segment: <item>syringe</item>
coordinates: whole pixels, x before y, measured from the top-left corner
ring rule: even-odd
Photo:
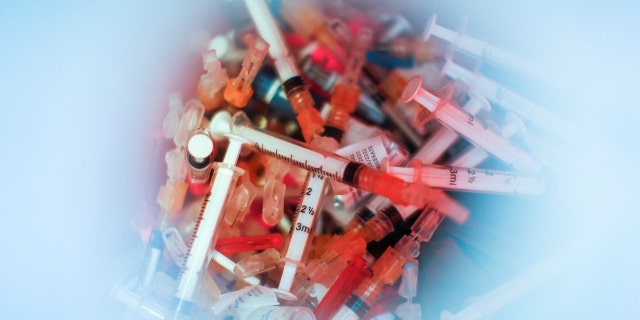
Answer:
[[[536,160],[509,143],[509,142],[489,129],[484,125],[474,116],[464,111],[460,108],[447,101],[442,100],[426,90],[422,88],[422,77],[416,76],[411,79],[403,91],[401,99],[406,103],[415,100],[430,111],[437,120],[451,129],[455,131],[475,145],[479,146],[495,156],[507,164],[521,171],[537,173],[541,171],[541,164]]]
[[[437,18],[434,13],[427,22],[423,35],[424,41],[427,41],[432,35],[452,44],[456,48],[476,56],[482,59],[503,67],[510,70],[532,76],[542,80],[549,80],[549,72],[541,72],[542,68],[506,51],[464,34],[456,32],[441,26],[436,23]]]
[[[301,196],[301,200],[296,210],[296,218],[291,230],[291,234],[283,260],[284,262],[282,276],[279,283],[279,289],[287,291],[290,291],[298,268],[301,264],[302,259],[317,216],[320,214],[319,204],[325,193],[325,177],[315,172],[310,172],[308,176]]]
[[[163,131],[165,138],[174,140],[176,147],[165,154],[165,160],[167,164],[167,179],[165,185],[161,186],[156,199],[160,209],[150,233],[145,254],[145,269],[140,280],[141,287],[146,287],[150,284],[159,264],[164,248],[161,236],[163,231],[169,224],[172,214],[182,208],[188,187],[185,178],[186,173],[185,162],[181,149],[186,142],[189,132],[200,124],[204,111],[204,107],[194,100],[190,100],[184,108],[184,113],[180,95],[173,94],[169,99],[169,111],[163,123]]]
[[[476,167],[490,157],[490,154],[483,149],[477,146],[471,145],[445,164],[447,165],[461,167]],[[505,118],[507,122],[500,130],[499,133],[503,138],[508,139],[520,132],[526,131],[525,125],[519,117],[512,113],[508,113]]]
[[[362,66],[365,61],[364,56],[372,38],[372,32],[368,29],[362,29],[359,33],[351,52],[344,75],[334,87],[331,102],[332,107],[323,136],[314,136],[311,143],[327,151],[335,152],[344,133],[346,122],[350,115],[356,108],[360,92],[357,82]],[[319,211],[326,184],[325,176],[310,172],[308,176],[301,196],[301,200],[296,212],[296,218],[284,260],[284,268],[278,289],[290,291],[296,271],[302,260],[310,234]]]
[[[310,39],[314,39],[322,46],[329,50],[343,63],[346,59],[345,50],[338,44],[333,35],[326,26],[330,20],[322,13],[322,9],[318,8],[311,1],[303,0],[283,1],[281,13],[285,21],[299,34],[305,38]]]
[[[275,21],[268,8],[263,0],[245,0],[246,6],[259,34],[269,45],[269,54],[275,61],[275,65],[287,96],[294,110],[306,141],[310,141],[312,136],[322,133],[324,122],[320,114],[313,106],[313,101],[309,92],[306,87],[297,64],[291,56]]]
[[[404,205],[414,205],[421,206],[429,195],[429,188],[424,185],[404,182],[400,179],[371,168],[363,164],[355,162],[331,152],[327,152],[286,137],[252,128],[250,121],[244,112],[238,112],[229,120],[230,115],[225,112],[218,112],[210,122],[209,128],[214,136],[218,135],[233,136],[251,143],[258,151],[277,158],[296,166],[315,173],[382,196],[397,204]],[[311,190],[302,190],[306,193]]]
[[[365,223],[375,215],[380,213],[398,215],[400,216],[391,220],[395,220],[399,219],[404,220],[418,208],[409,206],[401,206],[386,209],[386,207],[391,206],[387,200],[379,196],[375,196],[367,203],[346,227],[347,230],[357,230],[362,227]],[[439,205],[441,212],[458,223],[464,222],[467,218],[469,214],[468,210],[451,199],[442,193],[437,200],[439,201],[429,206]],[[437,144],[431,143],[426,143],[413,155],[411,160],[426,163],[431,160],[439,158],[439,154],[433,152],[432,149],[437,147]],[[441,130],[451,132],[456,136],[458,135],[445,127]]]
[[[233,193],[237,178],[244,171],[235,166],[243,143],[247,141],[235,135],[229,135],[229,144],[222,163],[214,163],[215,171],[211,190],[206,196],[193,233],[187,258],[181,269],[178,286],[175,296],[175,318],[183,314],[189,314],[195,297],[207,272],[211,254],[211,250],[214,246],[217,239],[216,231],[229,194]],[[193,135],[191,139],[201,140],[200,135]]]
[[[565,259],[559,258],[546,258],[548,259],[536,265],[489,292],[477,298],[470,304],[456,314],[452,314],[447,311],[441,311],[440,320],[478,320],[491,318],[495,312],[513,302],[528,292],[533,290],[538,286],[552,278],[567,267]]]
[[[501,106],[506,110],[511,111],[519,115],[525,120],[530,122],[543,129],[555,132],[560,132],[562,124],[558,116],[546,109],[534,103],[501,85],[479,74],[470,71],[456,64],[449,60],[443,67],[443,73],[453,79],[458,79],[462,81],[472,89],[477,91],[491,101]]]
[[[434,163],[452,146],[459,137],[459,135],[445,126],[441,125],[425,142],[423,146],[420,149],[420,155],[415,157],[420,159],[421,162],[429,164]],[[469,99],[463,106],[463,110],[474,116],[482,110],[491,110],[491,105],[485,98],[478,94],[471,92],[468,93]]]
[[[434,188],[438,188],[450,191],[457,191],[487,193],[506,194],[540,194],[544,192],[545,186],[544,180],[540,178],[532,176],[524,176],[515,172],[511,172],[476,168],[467,168],[461,167],[428,165],[420,163],[419,161],[414,161],[407,167],[396,167],[388,166],[385,161],[382,166],[382,170],[395,176],[405,179],[405,181],[414,181],[417,177],[424,183]]]

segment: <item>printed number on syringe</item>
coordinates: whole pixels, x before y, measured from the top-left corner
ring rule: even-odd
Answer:
[[[295,229],[295,230],[300,231],[307,233],[309,233],[311,232],[311,228],[308,227],[301,224],[302,223],[297,223]]]

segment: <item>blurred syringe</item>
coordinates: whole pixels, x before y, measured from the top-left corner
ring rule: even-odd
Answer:
[[[384,161],[382,165],[382,170],[395,176],[402,178],[407,181],[414,181],[419,178],[424,183],[432,187],[452,191],[504,194],[539,194],[543,192],[545,188],[545,184],[543,179],[535,176],[527,176],[514,172],[476,168],[471,168],[448,166],[427,165],[416,161],[410,162],[408,167],[396,167],[390,166]]]
[[[365,62],[365,53],[371,42],[374,33],[369,28],[363,28],[359,32],[352,47],[345,72],[339,82],[334,86],[331,98],[331,111],[326,122],[325,129],[321,136],[316,135],[312,136],[311,144],[324,150],[333,152],[337,149],[345,131],[346,123],[351,113],[355,111],[360,94],[360,90],[357,84],[362,67]],[[291,289],[295,275],[299,266],[303,263],[303,258],[311,232],[318,215],[327,182],[323,176],[309,171],[301,197],[300,203],[296,211],[296,217],[284,259],[283,273],[279,285],[279,289],[287,291]]]
[[[275,66],[284,88],[288,99],[294,110],[297,116],[297,120],[303,130],[303,135],[306,141],[310,141],[313,135],[321,133],[323,129],[324,122],[318,111],[313,107],[313,101],[309,92],[306,87],[296,62],[290,54],[279,29],[264,0],[245,0],[246,6],[259,34],[270,45],[268,50],[270,57],[274,59]]]
[[[422,77],[416,76],[411,79],[403,91],[401,99],[406,103],[415,100],[430,111],[436,119],[474,144],[484,149],[515,169],[525,172],[536,173],[540,172],[542,168],[539,162],[514,146],[506,139],[490,130],[475,117],[448,101],[439,98],[428,91],[422,88]]]
[[[216,231],[222,215],[228,195],[233,193],[238,176],[242,174],[243,170],[237,167],[236,164],[242,145],[245,141],[236,136],[232,136],[222,162],[211,164],[215,169],[211,190],[206,196],[191,239],[187,258],[182,266],[175,298],[175,317],[189,313],[195,298],[206,275],[210,260],[212,244],[216,241],[217,235]],[[207,132],[199,132],[191,137],[187,149],[191,158],[195,158],[193,162],[201,165],[205,162],[211,162],[200,156],[207,154],[207,150],[212,145],[211,138]]]
[[[455,49],[461,50],[479,58],[512,71],[518,72],[535,77],[542,80],[549,80],[549,73],[540,66],[534,64],[511,53],[465,34],[448,29],[437,24],[437,17],[434,13],[427,22],[423,35],[423,40],[426,42],[432,36],[436,37],[452,44]]]

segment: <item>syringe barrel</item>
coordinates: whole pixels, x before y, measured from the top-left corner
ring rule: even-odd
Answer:
[[[184,264],[181,269],[177,290],[175,296],[175,312],[176,316],[189,312],[190,307],[204,282],[210,260],[211,250],[215,245],[217,238],[216,230],[221,219],[222,215],[228,195],[233,193],[238,176],[244,171],[232,165],[221,163],[213,164],[216,168],[213,180],[212,191],[206,196],[191,239],[191,246]]]
[[[385,197],[398,205],[423,205],[429,194],[430,188],[423,184],[409,183],[363,164],[355,162],[331,152],[327,152],[289,138],[254,129],[250,125],[250,121],[244,113],[237,113],[231,120],[231,133],[253,143],[259,151],[282,160],[298,167],[320,174],[324,176]]]
[[[241,252],[265,250],[271,248],[275,248],[279,249],[283,243],[283,238],[281,234],[277,233],[263,235],[247,236],[219,239],[216,244],[216,249],[223,253],[229,254]]]
[[[449,103],[445,103],[440,105],[434,114],[437,119],[450,128],[466,138],[472,143],[484,149],[506,163],[521,171],[536,173],[541,170],[541,165],[531,157],[515,147],[507,140],[503,138],[489,129],[481,123],[472,115]]]
[[[205,184],[209,183],[211,176],[211,167],[210,158],[208,157],[201,162],[199,162],[187,153],[188,173],[189,182],[193,184]]]

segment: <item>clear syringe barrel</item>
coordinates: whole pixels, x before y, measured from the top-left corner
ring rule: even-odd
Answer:
[[[208,184],[210,180],[212,156],[214,149],[214,143],[206,129],[195,129],[192,132],[187,144],[186,158],[189,182],[196,184]]]
[[[325,16],[320,8],[310,1],[302,0],[296,0],[292,1],[284,1],[282,4],[281,14],[284,20],[300,35],[308,39],[314,39],[322,46],[329,50],[343,63],[346,59],[346,55],[344,50],[338,43],[332,34],[326,26],[329,19]]]
[[[261,152],[280,159],[293,165],[324,176],[382,196],[399,205],[423,205],[430,191],[426,185],[421,184],[409,183],[363,164],[355,162],[331,152],[326,152],[286,137],[255,129],[251,126],[250,121],[244,113],[237,112],[231,120],[231,133],[249,141]]]
[[[175,311],[176,316],[189,312],[195,296],[198,292],[206,275],[211,254],[211,249],[217,239],[217,228],[221,219],[228,195],[233,193],[238,176],[242,174],[243,170],[235,166],[242,143],[236,139],[231,139],[223,162],[214,164],[215,169],[211,191],[205,198],[193,233],[187,258],[182,266],[177,289],[175,296],[176,300]]]
[[[456,48],[469,53],[484,60],[503,67],[508,70],[518,72],[535,77],[542,80],[548,79],[548,72],[542,68],[518,56],[480,40],[459,32],[456,32],[441,26],[436,23],[436,15],[433,14],[426,25],[423,37],[425,41],[432,35],[451,43]]]
[[[448,101],[444,101],[422,88],[422,81],[421,77],[417,76],[410,80],[402,94],[402,100],[407,103],[415,99],[419,103],[433,113],[434,117],[443,124],[467,139],[471,143],[484,149],[495,156],[502,161],[518,170],[536,173],[541,170],[541,164],[531,157],[514,146],[507,140],[492,131],[486,126],[481,123],[476,117],[466,112]]]
[[[435,163],[455,142],[459,137],[458,133],[451,130],[445,126],[441,126],[428,138],[420,149],[416,153],[413,158],[427,164]],[[469,92],[469,99],[467,103],[466,102],[462,109],[470,114],[475,115],[483,109],[489,110],[492,108],[487,100],[483,97],[475,93]]]
[[[264,0],[245,0],[246,6],[259,34],[269,45],[268,53],[275,60],[275,64],[281,79],[283,82],[292,77],[300,75],[300,71],[290,56],[289,52],[284,40],[275,20],[271,14]]]
[[[449,167],[430,165],[425,165],[421,167],[421,178],[422,182],[432,187],[446,190],[472,192],[502,194],[541,194],[545,188],[545,184],[543,179],[533,176],[527,176],[514,172],[473,168],[456,167],[450,166]],[[394,175],[408,181],[413,181],[418,173],[415,168],[409,167],[387,167],[386,172]]]
[[[289,241],[286,249],[282,275],[279,285],[279,289],[289,291],[291,289],[296,271],[304,256],[309,238],[312,233],[314,225],[325,190],[326,181],[324,177],[318,173],[310,172],[304,185],[299,206],[296,210],[296,216]]]
[[[487,99],[501,106],[505,109],[513,112],[530,122],[541,128],[552,131],[559,131],[561,124],[559,117],[554,113],[499,84],[489,79],[462,67],[450,61],[448,61],[443,68],[445,74],[453,79],[459,79],[468,85],[468,86],[484,95]]]

